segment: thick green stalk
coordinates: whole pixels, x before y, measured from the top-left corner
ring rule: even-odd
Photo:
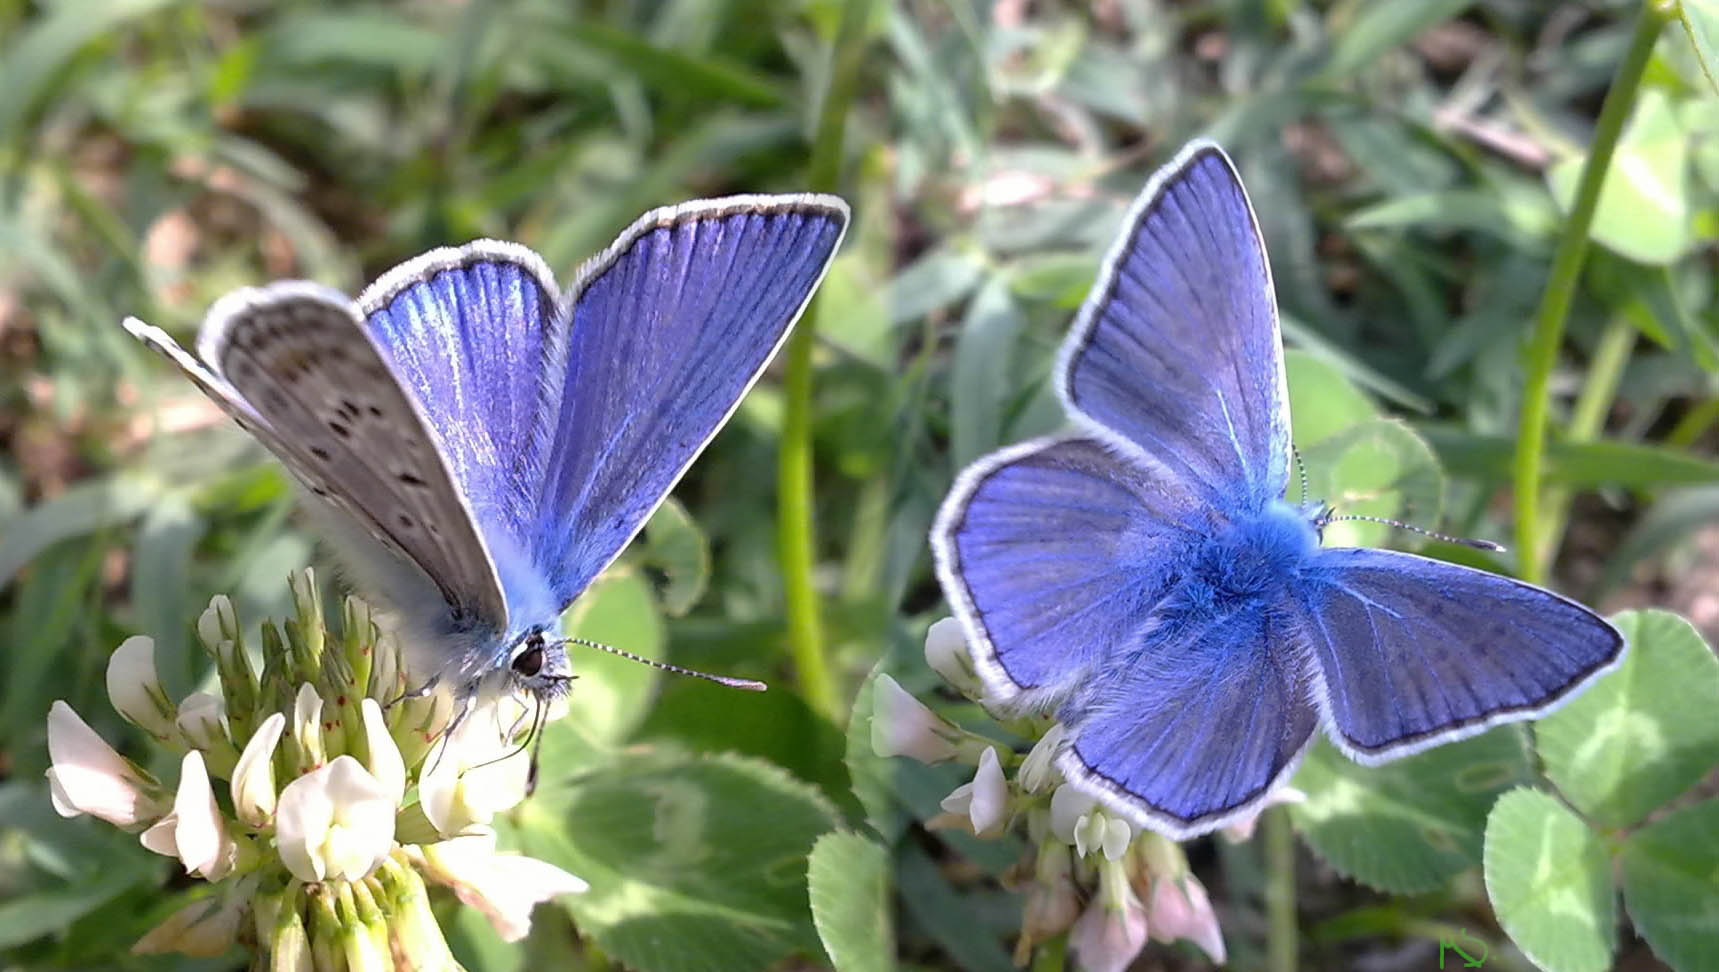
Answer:
[[[783,578],[787,634],[800,691],[814,710],[836,721],[841,717],[841,694],[826,655],[819,600],[814,575],[816,565],[812,463],[813,361],[818,305],[815,301],[807,310],[788,343],[786,355],[785,408],[778,471],[778,551]],[[861,59],[867,0],[847,0],[834,44],[830,84],[821,107],[808,175],[809,189],[833,193],[839,186],[845,120],[856,89]]]
[[[1597,438],[1602,432],[1637,336],[1637,328],[1619,313],[1609,321],[1590,364],[1584,385],[1573,408],[1566,430],[1565,439],[1572,443],[1588,442]],[[1547,567],[1561,545],[1573,492],[1567,488],[1546,489],[1543,507],[1543,533]]]
[[[1565,324],[1583,266],[1599,195],[1622,131],[1636,99],[1640,82],[1662,28],[1675,13],[1675,5],[1661,0],[1645,0],[1626,54],[1607,94],[1596,125],[1594,141],[1578,182],[1574,203],[1555,252],[1550,277],[1537,312],[1530,343],[1514,466],[1518,571],[1524,579],[1539,583],[1545,578],[1549,551],[1548,536],[1540,511],[1542,467],[1548,421],[1551,378],[1562,342]]]
[[[1299,952],[1295,862],[1295,840],[1287,807],[1277,806],[1266,810],[1259,821],[1265,852],[1266,882],[1264,891],[1267,922],[1267,967],[1270,972],[1296,972]]]

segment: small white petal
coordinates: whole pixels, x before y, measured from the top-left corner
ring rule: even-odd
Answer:
[[[1094,798],[1068,784],[1063,784],[1053,792],[1051,802],[1051,832],[1061,841],[1068,844],[1076,844],[1076,829],[1097,804]]]
[[[494,853],[494,831],[486,831],[441,842],[422,848],[430,877],[453,888],[462,901],[484,913],[505,941],[521,940],[528,931],[533,905],[563,894],[584,892],[588,887],[585,881],[551,864],[521,855]]]
[[[974,833],[980,836],[992,836],[1000,830],[1006,821],[1008,796],[1007,786],[995,748],[987,746],[983,752],[973,781],[964,785],[942,803],[943,808],[952,813],[964,813],[968,816]]]
[[[291,726],[293,737],[307,760],[314,766],[322,763],[325,755],[321,723],[323,700],[312,685],[307,682],[302,684],[296,696]]]
[[[984,694],[983,685],[974,669],[963,629],[954,617],[946,617],[932,624],[927,633],[924,648],[926,663],[950,685],[970,698],[979,698]]]
[[[177,816],[171,813],[138,835],[140,842],[148,850],[167,857],[179,857],[176,836],[178,821]]]
[[[175,798],[173,814],[176,819],[174,841],[179,857],[189,872],[200,874],[212,880],[218,880],[230,868],[232,847],[209,781],[201,752],[193,749],[183,757],[180,782]]]
[[[48,772],[55,809],[63,816],[89,814],[121,827],[134,827],[162,815],[166,810],[145,791],[146,783],[127,761],[109,746],[65,702],[56,700],[50,708],[47,726],[48,745],[52,766]]]
[[[929,710],[925,705],[908,693],[888,674],[880,674],[875,681],[871,722],[873,751],[882,756],[906,756],[929,764],[953,758],[959,751],[953,740],[959,736],[959,731]]]
[[[386,789],[352,756],[341,755],[323,767],[291,781],[281,792],[275,814],[277,847],[290,872],[307,883],[323,880],[358,880],[368,875],[387,856],[393,845],[395,817],[398,805]]]
[[[171,739],[176,734],[173,713],[157,674],[154,655],[155,647],[153,639],[143,636],[134,636],[123,641],[110,657],[106,675],[107,689],[114,708],[124,717],[159,740]]]
[[[374,699],[366,697],[359,702],[365,731],[367,755],[366,767],[391,795],[392,801],[398,805],[405,792],[407,777],[402,755],[389,731],[380,706]]]
[[[274,813],[277,797],[273,764],[273,757],[286,724],[284,713],[276,712],[270,714],[257,729],[243,750],[231,779],[231,792],[237,816],[251,826],[264,826]]]
[[[1131,826],[1124,820],[1104,815],[1105,825],[1100,845],[1106,858],[1112,861],[1120,860],[1127,849],[1132,837]]]

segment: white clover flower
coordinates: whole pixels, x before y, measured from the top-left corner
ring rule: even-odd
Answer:
[[[906,756],[925,763],[936,763],[956,757],[960,752],[961,731],[938,716],[905,690],[889,675],[881,674],[875,679],[871,725],[872,749],[880,756]]]
[[[510,809],[524,799],[529,785],[530,757],[525,748],[513,742],[514,726],[525,726],[526,707],[509,696],[476,708],[451,732],[446,733],[425,759],[429,768],[420,780],[420,797],[424,813],[442,836],[456,835],[475,825],[486,826],[497,813]]]
[[[53,804],[60,816],[71,817],[88,814],[125,829],[138,829],[167,811],[159,785],[106,744],[65,702],[56,700],[50,708],[47,726],[47,740],[52,766],[47,772]]]
[[[984,687],[973,665],[964,632],[958,620],[952,617],[945,617],[932,624],[927,633],[924,646],[924,653],[927,664],[951,686],[969,698],[980,699],[985,695]]]
[[[281,791],[275,815],[277,847],[283,861],[295,877],[310,884],[326,880],[355,881],[369,875],[393,849],[397,803],[387,788],[350,755],[341,755],[322,767],[293,780]]]
[[[349,599],[341,637],[328,635],[309,571],[292,579],[297,616],[279,628],[265,627],[261,675],[247,657],[238,620],[226,598],[216,598],[198,620],[198,639],[215,659],[220,691],[191,695],[176,711],[158,687],[149,639],[131,638],[117,650],[109,665],[110,694],[121,713],[166,746],[186,745],[173,794],[113,750],[64,701],[53,704],[48,717],[51,798],[62,815],[90,814],[140,834],[141,843],[216,885],[213,893],[180,910],[135,944],[135,951],[217,956],[244,940],[261,949],[253,964],[280,969],[446,969],[458,967],[429,904],[423,874],[431,874],[489,917],[503,936],[515,941],[527,932],[534,903],[585,889],[584,882],[551,864],[495,850],[494,830],[478,826],[524,797],[530,757],[495,759],[514,750],[524,708],[509,697],[470,713],[458,732],[443,739],[451,711],[446,694],[408,698],[397,643],[372,624],[369,608]],[[402,843],[401,834],[432,835],[431,816],[472,836],[422,847]],[[445,774],[432,773],[426,755],[433,745],[445,752]],[[213,791],[218,780],[230,789],[233,809],[224,812]],[[404,805],[415,789],[419,803]]]
[[[153,639],[145,636],[134,636],[125,640],[111,655],[106,674],[106,682],[110,700],[118,713],[161,743],[177,737],[176,709],[168,697],[158,677],[154,658],[155,644]]]
[[[974,779],[958,787],[941,801],[941,807],[947,813],[963,820],[977,836],[990,837],[999,835],[1008,817],[1008,788],[995,747],[987,746],[982,753]]]
[[[1151,936],[1155,941],[1170,942],[1183,938],[1194,942],[1218,965],[1225,963],[1226,953],[1217,919],[1203,885],[1189,873],[1181,878],[1160,875],[1153,881],[1149,909]]]
[[[495,853],[495,832],[483,830],[422,847],[421,854],[431,878],[452,887],[462,901],[484,913],[504,940],[517,941],[527,933],[532,909],[538,903],[563,894],[584,892],[589,886],[583,880],[551,864],[520,855]]]

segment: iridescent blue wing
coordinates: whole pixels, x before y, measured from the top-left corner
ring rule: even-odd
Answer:
[[[1266,796],[1295,770],[1318,724],[1294,630],[1284,630],[1282,617],[1259,606],[1196,624],[1175,625],[1146,632],[1128,649],[1117,654],[1062,710],[1071,741],[1057,763],[1076,787],[1111,798],[1110,805],[1134,816],[1137,821],[1178,841],[1220,827],[1257,808]]]
[[[695,202],[648,213],[583,268],[561,312],[565,321],[548,373],[547,447],[528,550],[561,606],[573,600],[627,544],[753,384],[810,298],[835,253],[848,219],[847,205],[831,195],[745,196]]]
[[[391,270],[363,293],[358,303],[374,340],[388,358],[394,375],[413,393],[439,440],[442,453],[492,547],[516,546],[531,526],[531,507],[542,465],[541,402],[559,292],[552,275],[537,253],[516,244],[481,239],[462,247],[434,249]]]
[[[1266,254],[1250,204],[1230,161],[1215,144],[1197,140],[1154,176],[1132,208],[1125,229],[1109,256],[1063,347],[1058,375],[1059,393],[1070,412],[1087,432],[1145,461],[1166,467],[1173,478],[1195,488],[1206,503],[1228,514],[1257,511],[1281,496],[1289,478],[1290,434],[1280,335]]]
[[[1319,704],[1334,742],[1359,762],[1374,764],[1478,733],[1498,723],[1536,718],[1552,710],[1620,660],[1625,646],[1621,632],[1587,608],[1544,589],[1505,577],[1400,552],[1366,549],[1334,549],[1321,552],[1298,590],[1301,625],[1313,650],[1320,679]]]
[[[1034,707],[1065,698],[1122,646],[1135,642],[1168,583],[1184,565],[1194,541],[1208,529],[1205,512],[1189,491],[1091,438],[1074,437],[1026,442],[980,459],[962,473],[941,507],[931,537],[939,580],[965,630],[978,668],[993,698]]]

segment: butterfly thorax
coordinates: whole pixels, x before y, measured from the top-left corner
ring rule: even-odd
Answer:
[[[1315,526],[1302,509],[1277,500],[1255,515],[1234,520],[1202,540],[1190,556],[1187,568],[1177,576],[1159,614],[1185,621],[1225,614],[1250,604],[1273,600],[1292,581],[1320,545]]]

